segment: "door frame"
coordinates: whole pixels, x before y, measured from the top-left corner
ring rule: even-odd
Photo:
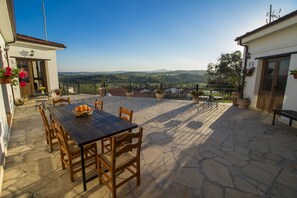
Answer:
[[[37,64],[37,61],[41,61],[42,67],[44,67],[43,74],[42,74],[44,77],[44,82],[43,86],[47,87],[46,88],[47,91],[48,89],[47,71],[46,68],[46,60],[35,59],[21,58],[16,58],[16,63],[18,67],[18,62],[28,62],[28,71],[30,87],[30,96],[34,96],[36,93],[35,89],[34,88],[34,79],[37,79],[35,78],[34,77],[33,64],[34,60],[36,63],[34,64]],[[24,94],[23,95],[20,87],[20,93],[22,97]]]
[[[277,96],[276,91],[276,84],[277,82],[280,69],[280,62],[284,60],[289,60],[290,62],[290,57],[292,56],[278,56],[280,57],[276,57],[263,59],[261,71],[261,75],[259,87],[257,104],[257,108],[262,110],[265,111],[271,112],[273,108],[276,96]],[[268,67],[268,63],[271,62],[276,62],[275,69],[271,85],[270,94],[269,105],[268,109],[262,107],[260,103],[261,103],[261,96],[263,92],[264,80],[266,73],[266,68]],[[284,94],[283,94],[281,103],[283,104],[284,96]],[[289,66],[288,69],[289,71]]]

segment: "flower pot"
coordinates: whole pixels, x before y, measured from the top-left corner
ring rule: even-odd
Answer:
[[[104,87],[100,87],[99,89],[99,93],[100,97],[104,97],[105,95],[105,88]]]
[[[11,78],[0,78],[0,83],[3,84],[10,84],[12,80]]]
[[[131,92],[125,92],[126,96],[129,98],[133,97],[134,93],[134,91],[129,91]]]
[[[241,92],[232,92],[232,96],[233,106],[237,106],[238,104],[237,103],[237,99],[240,98],[241,94]]]
[[[247,99],[242,99],[238,98],[237,101],[239,109],[240,108],[248,108],[248,106],[250,103],[251,102]]]
[[[156,93],[156,96],[157,100],[160,100],[164,98],[165,94],[163,93]]]
[[[293,74],[295,80],[296,78],[297,80],[297,74]]]
[[[41,94],[44,95],[45,93],[45,91],[43,90],[41,90]]]
[[[192,98],[195,103],[199,103],[199,96],[197,95],[192,95]]]
[[[253,70],[247,70],[246,75],[247,76],[252,76],[253,72]]]

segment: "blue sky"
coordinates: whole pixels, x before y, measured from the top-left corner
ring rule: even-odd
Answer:
[[[244,49],[233,40],[238,36],[257,28],[265,24],[266,14],[269,10],[269,5],[272,4],[274,9],[282,8],[281,16],[297,10],[297,0],[291,0],[252,0],[246,1],[240,0],[118,0],[44,0],[47,20],[48,40],[65,44],[68,48],[57,52],[58,71],[115,71],[119,70],[136,71],[146,71],[159,69],[178,70],[193,70],[206,69],[208,63],[216,61],[220,54]],[[42,0],[14,0],[17,32],[23,34],[44,39],[42,7]]]

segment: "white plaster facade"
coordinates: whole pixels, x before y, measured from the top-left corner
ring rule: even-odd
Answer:
[[[285,55],[290,57],[290,61],[289,68],[282,109],[286,109],[293,110],[297,111],[297,79],[294,79],[292,75],[290,75],[289,71],[297,68],[297,11],[285,16],[270,24],[266,25],[262,27],[237,38],[238,44],[244,45],[248,47],[248,52],[250,56],[247,60],[247,68],[252,65],[255,67],[254,75],[245,77],[245,86],[243,92],[243,97],[249,97],[251,100],[251,108],[257,108],[257,103],[261,77],[263,62],[263,57],[276,57],[280,56]],[[245,61],[243,61],[243,65],[245,65]]]
[[[60,48],[42,45],[38,44],[17,41],[14,43],[10,44],[9,54],[10,58],[11,65],[16,66],[16,59],[19,58],[27,59],[28,58],[31,60],[45,60],[46,75],[47,81],[47,90],[52,90],[57,89],[59,88],[58,73],[56,57],[56,50],[61,50],[64,48]],[[31,57],[21,55],[21,52],[25,51],[26,52],[30,52],[33,50],[35,54]],[[17,85],[14,89],[15,96],[16,98],[20,97],[20,91],[18,86]]]
[[[13,9],[13,0],[0,0],[0,48],[1,52],[0,61],[0,68],[9,66],[16,67],[16,58],[28,58],[21,55],[19,51],[29,51],[34,50],[34,56],[30,57],[30,60],[44,60],[47,76],[47,86],[48,90],[59,88],[56,55],[56,50],[60,50],[66,47],[62,44],[45,41],[36,38],[28,37],[28,41],[20,40],[17,39],[17,35],[15,31],[15,25]],[[0,193],[1,193],[5,162],[5,156],[7,156],[7,151],[10,129],[10,123],[7,121],[11,121],[14,114],[14,98],[20,97],[20,93],[19,86],[12,87],[10,84],[1,84],[0,87]],[[9,50],[4,50],[5,46],[9,46]],[[7,119],[8,114],[11,118],[11,119]],[[6,52],[8,52],[7,57]]]

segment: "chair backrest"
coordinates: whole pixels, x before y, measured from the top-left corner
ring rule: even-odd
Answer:
[[[102,110],[103,110],[103,101],[99,100],[96,99],[94,107],[97,109]]]
[[[70,98],[68,97],[66,98],[53,98],[53,105],[55,108],[56,104],[62,105],[65,105],[65,103],[70,104]]]
[[[39,105],[39,111],[41,115],[44,125],[46,132],[50,132],[49,131],[50,126],[47,118],[46,115],[44,108],[43,109],[42,105]]]
[[[112,136],[111,147],[112,168],[113,166],[114,168],[118,157],[125,153],[132,152],[135,154],[136,154],[136,159],[140,159],[140,155],[141,145],[142,140],[143,128],[141,127],[139,127],[139,131],[136,133],[131,132],[122,134],[123,135]]]
[[[60,146],[61,151],[65,154],[68,156],[66,157],[70,157],[70,153],[69,148],[67,136],[64,130],[64,128],[53,119],[52,120],[52,125],[56,133],[57,138]]]
[[[119,112],[119,117],[124,120],[131,122],[132,122],[133,112],[133,111],[123,107],[120,107]]]

